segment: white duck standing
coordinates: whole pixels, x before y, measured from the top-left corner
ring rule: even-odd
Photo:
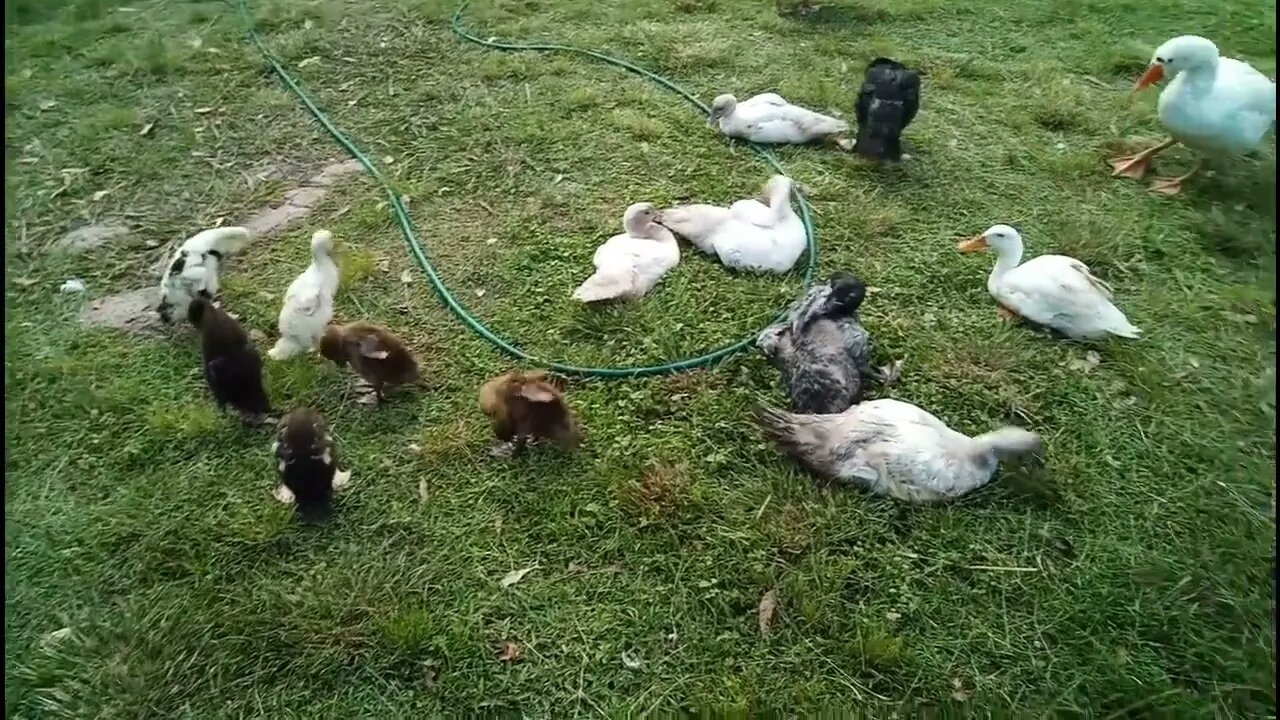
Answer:
[[[971,438],[952,429],[935,416],[914,405],[893,399],[881,399],[859,403],[838,414],[794,414],[771,408],[760,408],[757,418],[763,430],[786,453],[820,476],[857,484],[873,494],[914,502],[931,502],[958,498],[990,482],[1001,458],[1040,451],[1041,439],[1036,433],[1014,427],[1005,427]]]
[[[818,141],[833,141],[845,145],[839,136],[849,130],[846,122],[790,103],[776,93],[764,93],[740,102],[732,94],[722,94],[713,99],[709,123],[726,136],[763,144],[802,144]]]
[[[1179,177],[1158,179],[1150,189],[1169,195],[1180,193],[1184,181],[1196,173],[1202,164],[1202,156],[1242,155],[1258,148],[1267,134],[1275,130],[1276,94],[1274,82],[1245,62],[1221,56],[1215,44],[1206,38],[1188,35],[1174,38],[1157,47],[1149,67],[1135,85],[1134,93],[1167,77],[1171,80],[1159,95],[1158,116],[1172,138],[1136,154],[1111,160],[1113,175],[1139,179],[1145,174],[1154,155],[1178,143],[1183,144],[1201,156],[1190,171]]]
[[[636,300],[647,294],[665,274],[679,263],[680,253],[677,240],[667,228],[659,224],[660,215],[651,203],[637,203],[628,207],[623,216],[624,233],[613,236],[596,249],[592,260],[595,272],[574,291],[573,298],[586,303],[608,300]]]
[[[204,230],[190,237],[177,249],[166,267],[161,280],[157,310],[160,317],[166,323],[172,322],[174,317],[186,317],[188,305],[196,297],[214,298],[219,293],[219,272],[222,262],[229,256],[240,251],[251,238],[251,234],[246,228],[233,226]]]
[[[791,204],[792,181],[784,175],[774,175],[765,186],[769,200],[767,207],[753,199],[736,202],[730,209],[729,221],[720,225],[710,237],[709,242],[724,265],[735,269],[759,272],[785,273],[791,269],[807,247],[807,236],[804,225]]]
[[[970,253],[989,247],[997,252],[997,262],[988,279],[987,289],[1000,305],[1000,314],[1009,319],[1020,316],[1058,331],[1075,340],[1099,339],[1112,335],[1137,339],[1141,333],[1110,300],[1111,294],[1105,283],[1093,275],[1085,264],[1071,257],[1059,255],[1041,255],[1021,264],[1024,247],[1021,235],[1012,227],[999,223],[982,234],[961,242],[957,247],[961,252]]]
[[[334,298],[339,284],[339,270],[332,257],[333,247],[332,234],[327,230],[318,230],[311,238],[312,261],[308,268],[295,278],[286,292],[279,318],[280,338],[267,354],[273,359],[282,360],[315,349],[333,315]]]

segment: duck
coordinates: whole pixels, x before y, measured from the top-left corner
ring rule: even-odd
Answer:
[[[864,79],[856,102],[857,134],[853,150],[860,156],[872,160],[900,161],[902,157],[901,144],[901,133],[913,120],[919,109],[920,76],[895,60],[878,57],[871,61],[865,71]]]
[[[769,199],[768,206],[743,208],[743,204],[756,203],[756,200],[740,201],[730,208],[729,220],[717,227],[708,240],[722,263],[727,267],[744,271],[784,273],[791,269],[807,247],[807,233],[803,223],[791,205],[792,181],[784,175],[774,175],[766,184],[765,193]]]
[[[957,247],[963,254],[990,248],[996,250],[997,262],[988,279],[987,289],[999,304],[1001,317],[1011,320],[1018,316],[1058,331],[1074,340],[1097,340],[1111,335],[1133,339],[1140,337],[1141,333],[1112,302],[1110,288],[1100,279],[1092,275],[1088,266],[1075,258],[1059,255],[1042,255],[1022,263],[1024,245],[1020,233],[1009,225],[997,224],[981,234],[960,242]]]
[[[327,519],[331,515],[333,493],[349,484],[352,472],[338,470],[335,454],[334,439],[325,418],[315,409],[301,408],[290,412],[279,421],[276,437],[272,444],[272,453],[276,459],[280,483],[273,494],[278,501],[293,504],[297,515],[304,522],[317,523]]]
[[[971,438],[947,426],[943,421],[916,405],[895,399],[878,399],[854,405],[839,414],[795,414],[764,406],[757,409],[757,420],[765,435],[809,470],[824,478],[854,484],[875,495],[889,497],[912,503],[929,503],[959,498],[989,483],[1002,459],[1041,451],[1042,441],[1039,434],[1009,425]]]
[[[224,310],[215,306],[209,298],[198,296],[189,301],[187,311],[189,321],[200,331],[203,376],[221,412],[230,406],[247,422],[262,422],[271,412],[270,400],[263,382],[262,360],[250,337],[241,324]]]
[[[1204,156],[1242,155],[1259,148],[1267,134],[1275,131],[1276,107],[1275,82],[1242,60],[1221,56],[1218,47],[1207,38],[1187,34],[1168,40],[1156,49],[1149,66],[1135,84],[1133,92],[1138,92],[1166,78],[1170,80],[1159,96],[1157,107],[1159,119],[1171,137],[1137,154],[1110,159],[1114,176],[1141,179],[1149,169],[1151,158],[1179,142],[1196,153],[1197,159],[1192,169],[1181,176],[1157,179],[1151,186],[1152,191],[1168,195],[1180,194],[1184,183],[1201,168]]]
[[[567,403],[563,390],[554,383],[545,371],[536,370],[526,371],[515,370],[492,378],[485,382],[479,391],[479,407],[488,418],[498,443],[490,452],[496,456],[513,456],[522,452],[527,443],[543,438],[549,438],[567,451],[575,449],[581,441],[582,434]]]
[[[185,317],[191,300],[198,296],[211,299],[217,296],[219,289],[219,270],[222,262],[231,255],[239,252],[251,239],[250,231],[245,227],[229,226],[204,230],[189,237],[176,249],[165,269],[160,282],[157,314],[164,323],[171,324],[175,317]]]
[[[390,330],[371,323],[354,322],[342,325],[331,325],[326,328],[319,342],[320,355],[341,367],[349,363],[355,372],[373,389],[372,402],[376,403],[384,399],[384,389],[389,386],[417,383],[420,378],[419,368],[413,354],[402,340]]]
[[[312,263],[293,280],[286,292],[278,321],[280,338],[267,353],[273,360],[283,360],[314,349],[322,336],[333,315],[334,298],[339,284],[339,270],[332,257],[334,246],[332,234],[327,230],[319,230],[313,234],[310,242]]]
[[[841,272],[833,275],[827,282],[815,285],[794,305],[783,319],[758,334],[756,345],[769,362],[780,371],[794,411],[806,414],[829,414],[838,413],[863,400],[867,380],[874,379],[885,385],[893,384],[902,362],[874,370],[871,364],[873,344],[857,313],[866,295],[866,287],[862,280],[851,274]]]
[[[841,134],[848,130],[848,122],[794,105],[775,93],[763,93],[739,102],[733,94],[721,94],[712,101],[708,124],[716,128],[725,136],[762,144],[803,144],[819,141],[827,141],[844,144]]]
[[[608,300],[636,300],[645,296],[680,260],[679,245],[671,231],[660,224],[661,216],[651,203],[643,202],[630,205],[623,215],[623,234],[614,235],[597,248],[593,256],[594,273],[573,292],[572,297],[586,304]]]

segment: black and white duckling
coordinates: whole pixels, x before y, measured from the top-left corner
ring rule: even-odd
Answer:
[[[190,301],[196,297],[215,298],[219,289],[219,270],[222,263],[227,257],[240,251],[251,238],[249,231],[242,227],[221,227],[202,231],[184,241],[175,251],[165,269],[161,279],[157,312],[163,322],[171,323],[174,317],[186,316]]]
[[[281,482],[274,494],[276,499],[285,503],[293,503],[300,519],[309,522],[318,522],[327,519],[331,513],[333,493],[350,482],[351,472],[337,470],[333,439],[323,415],[313,409],[303,408],[291,412],[280,420],[275,441],[272,446]]]
[[[786,318],[762,331],[756,341],[757,347],[780,372],[793,407],[797,412],[819,414],[839,413],[863,399],[867,378],[875,379],[884,384],[892,383],[898,376],[901,360],[886,368],[873,369],[871,363],[873,344],[858,315],[858,310],[866,295],[865,283],[852,275],[841,273],[833,276],[827,283],[813,286],[804,297],[794,305]]]
[[[764,432],[785,452],[822,477],[855,484],[874,494],[919,503],[956,499],[990,482],[1001,458],[1038,452],[1041,446],[1040,435],[1020,428],[1007,426],[972,438],[953,430],[936,417],[914,405],[893,399],[880,399],[855,405],[840,414],[793,414],[770,408],[760,408],[757,418]]]
[[[895,60],[879,57],[871,61],[866,70],[856,104],[857,136],[854,151],[864,158],[897,162],[902,158],[900,135],[914,118],[919,108],[920,80],[918,75]]]
[[[197,295],[188,305],[188,318],[200,331],[204,378],[220,410],[225,410],[228,404],[248,420],[262,420],[271,411],[269,398],[263,384],[261,359],[249,336],[239,322],[222,309],[215,307],[210,299]]]
[[[415,383],[420,380],[419,368],[413,354],[402,340],[389,330],[370,323],[356,322],[343,325],[331,325],[325,329],[319,344],[320,354],[340,367],[349,363],[353,369],[372,390],[372,403],[385,399],[384,389],[389,386]]]

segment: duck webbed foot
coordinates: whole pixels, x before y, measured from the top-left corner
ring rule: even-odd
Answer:
[[[1202,163],[1198,162],[1190,171],[1183,175],[1171,178],[1157,178],[1150,187],[1150,191],[1166,195],[1174,195],[1178,194],[1182,191],[1184,182],[1198,172]]]
[[[1002,305],[998,305],[996,311],[998,316],[1003,320],[1007,322],[1017,322],[1020,316],[1017,313]]]
[[[1149,171],[1151,158],[1160,152],[1174,145],[1176,141],[1171,138],[1152,147],[1132,155],[1119,157],[1109,160],[1112,170],[1112,177],[1126,177],[1134,179],[1141,179]]]

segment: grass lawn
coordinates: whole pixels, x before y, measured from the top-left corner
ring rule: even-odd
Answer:
[[[230,716],[420,717],[430,713],[608,714],[831,709],[1163,717],[1256,716],[1275,712],[1269,606],[1274,511],[1275,155],[1219,163],[1172,200],[1109,176],[1103,158],[1161,136],[1150,91],[1131,103],[1125,94],[1159,42],[1193,32],[1274,73],[1275,2],[833,0],[809,17],[780,17],[768,0],[475,0],[466,20],[479,36],[567,43],[615,54],[666,75],[701,97],[774,91],[812,108],[850,113],[866,61],[889,54],[924,73],[923,110],[908,134],[916,158],[903,169],[873,169],[822,147],[779,150],[786,171],[811,189],[822,273],[852,269],[874,286],[863,313],[884,360],[907,358],[901,383],[887,391],[972,434],[1017,417],[1046,437],[1044,464],[1007,468],[994,485],[956,504],[920,508],[820,486],[763,442],[749,415],[755,401],[783,402],[776,375],[754,352],[696,372],[637,380],[570,380],[570,396],[589,433],[578,455],[542,449],[511,461],[490,459],[476,388],[512,363],[446,313],[411,260],[373,181],[349,175],[304,220],[257,241],[224,272],[224,299],[250,326],[274,337],[280,294],[306,262],[309,233],[327,226],[342,246],[339,318],[381,321],[403,334],[422,355],[433,388],[372,411],[354,402],[350,375],[312,357],[268,365],[268,385],[279,406],[315,405],[330,419],[354,484],[328,528],[303,528],[270,495],[275,480],[267,433],[217,415],[200,379],[195,336],[160,337],[80,327],[81,296],[59,294],[63,279],[83,278],[89,299],[152,284],[157,247],[223,220],[236,224],[342,155],[246,45],[234,6],[217,2],[18,1],[6,4],[5,669],[7,717]],[[569,296],[629,202],[725,201],[753,195],[769,173],[746,146],[726,144],[679,98],[622,71],[574,56],[486,51],[448,33],[452,0],[261,0],[255,9],[269,45],[394,181],[445,281],[479,318],[538,355],[583,365],[646,365],[698,354],[756,331],[800,291],[800,277],[734,277],[692,251],[641,305],[582,309]],[[1117,302],[1146,337],[1085,347],[1000,322],[984,284],[995,258],[957,254],[954,241],[1003,221],[1020,228],[1030,252],[1078,256],[1116,288]],[[124,238],[82,255],[50,249],[65,232],[88,222],[127,226]],[[780,601],[772,634],[761,636],[755,608],[769,589]],[[1165,175],[1187,168],[1192,156],[1176,149],[1157,161]],[[509,589],[499,580],[522,568],[534,568]]]

